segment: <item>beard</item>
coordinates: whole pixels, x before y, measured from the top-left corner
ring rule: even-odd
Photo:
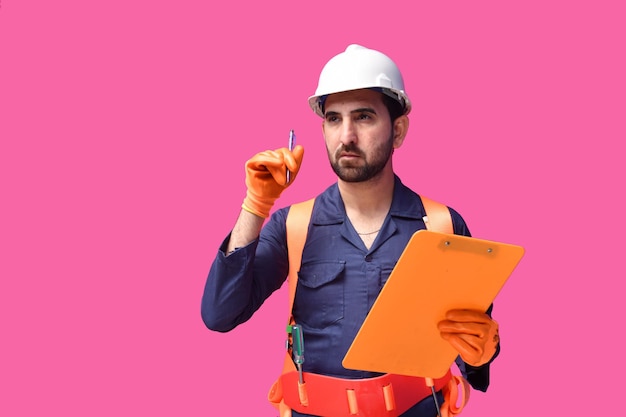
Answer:
[[[369,180],[377,176],[384,168],[393,154],[393,130],[388,139],[377,146],[369,157],[353,143],[346,146],[342,146],[335,151],[333,158],[330,151],[327,147],[328,156],[332,168],[335,173],[342,181],[349,182],[361,182]],[[351,162],[340,162],[339,156],[343,152],[348,152],[359,155],[365,163],[360,165],[356,165]]]

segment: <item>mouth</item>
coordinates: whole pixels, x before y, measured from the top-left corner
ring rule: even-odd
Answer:
[[[345,147],[341,147],[338,151],[338,154],[337,159],[345,158],[348,159],[353,159],[362,157],[362,153],[357,149],[353,146],[349,146]]]
[[[359,158],[360,156],[360,154],[351,152],[342,152],[339,154],[339,158],[346,158],[350,159],[355,158]]]

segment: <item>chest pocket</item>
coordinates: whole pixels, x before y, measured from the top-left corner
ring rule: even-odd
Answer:
[[[303,265],[298,275],[298,282],[294,301],[293,314],[296,322],[316,329],[322,329],[336,322],[344,317],[344,284],[343,273],[345,266],[345,261],[335,261],[331,262],[322,262]]]

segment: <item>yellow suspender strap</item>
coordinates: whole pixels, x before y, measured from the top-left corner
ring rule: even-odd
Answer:
[[[423,196],[420,197],[427,215],[423,219],[428,230],[444,233],[453,234],[453,226],[450,212],[447,206]]]
[[[292,311],[302,255],[315,199],[311,199],[306,201],[292,205],[286,218],[286,233],[289,263],[289,273],[288,277],[289,295],[288,325],[293,323]],[[453,229],[450,212],[446,206],[421,196],[426,213],[424,221],[428,230],[433,230],[444,233],[453,233]],[[291,409],[285,404],[280,377],[272,386],[268,395],[269,402],[279,410],[281,416],[291,416]],[[286,374],[296,369],[289,352],[285,356],[282,374]],[[456,405],[456,397],[451,401]],[[457,415],[450,411],[449,416]]]
[[[286,221],[286,232],[289,262],[289,273],[288,277],[289,291],[289,308],[288,313],[291,320],[292,309],[300,266],[303,248],[305,243],[314,202],[315,198],[292,205],[288,213]]]
[[[289,317],[291,315],[301,260],[302,253],[308,230],[309,223],[315,198],[291,205],[286,221],[286,230],[289,261],[289,273],[288,277],[289,289]],[[453,229],[452,220],[448,207],[443,204],[422,196],[420,196],[426,212],[424,219],[427,229],[439,232],[453,234]]]

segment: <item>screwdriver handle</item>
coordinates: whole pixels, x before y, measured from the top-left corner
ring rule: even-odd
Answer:
[[[302,328],[298,325],[292,325],[292,335],[293,341],[292,341],[294,361],[297,364],[302,364],[304,361],[304,345]]]

